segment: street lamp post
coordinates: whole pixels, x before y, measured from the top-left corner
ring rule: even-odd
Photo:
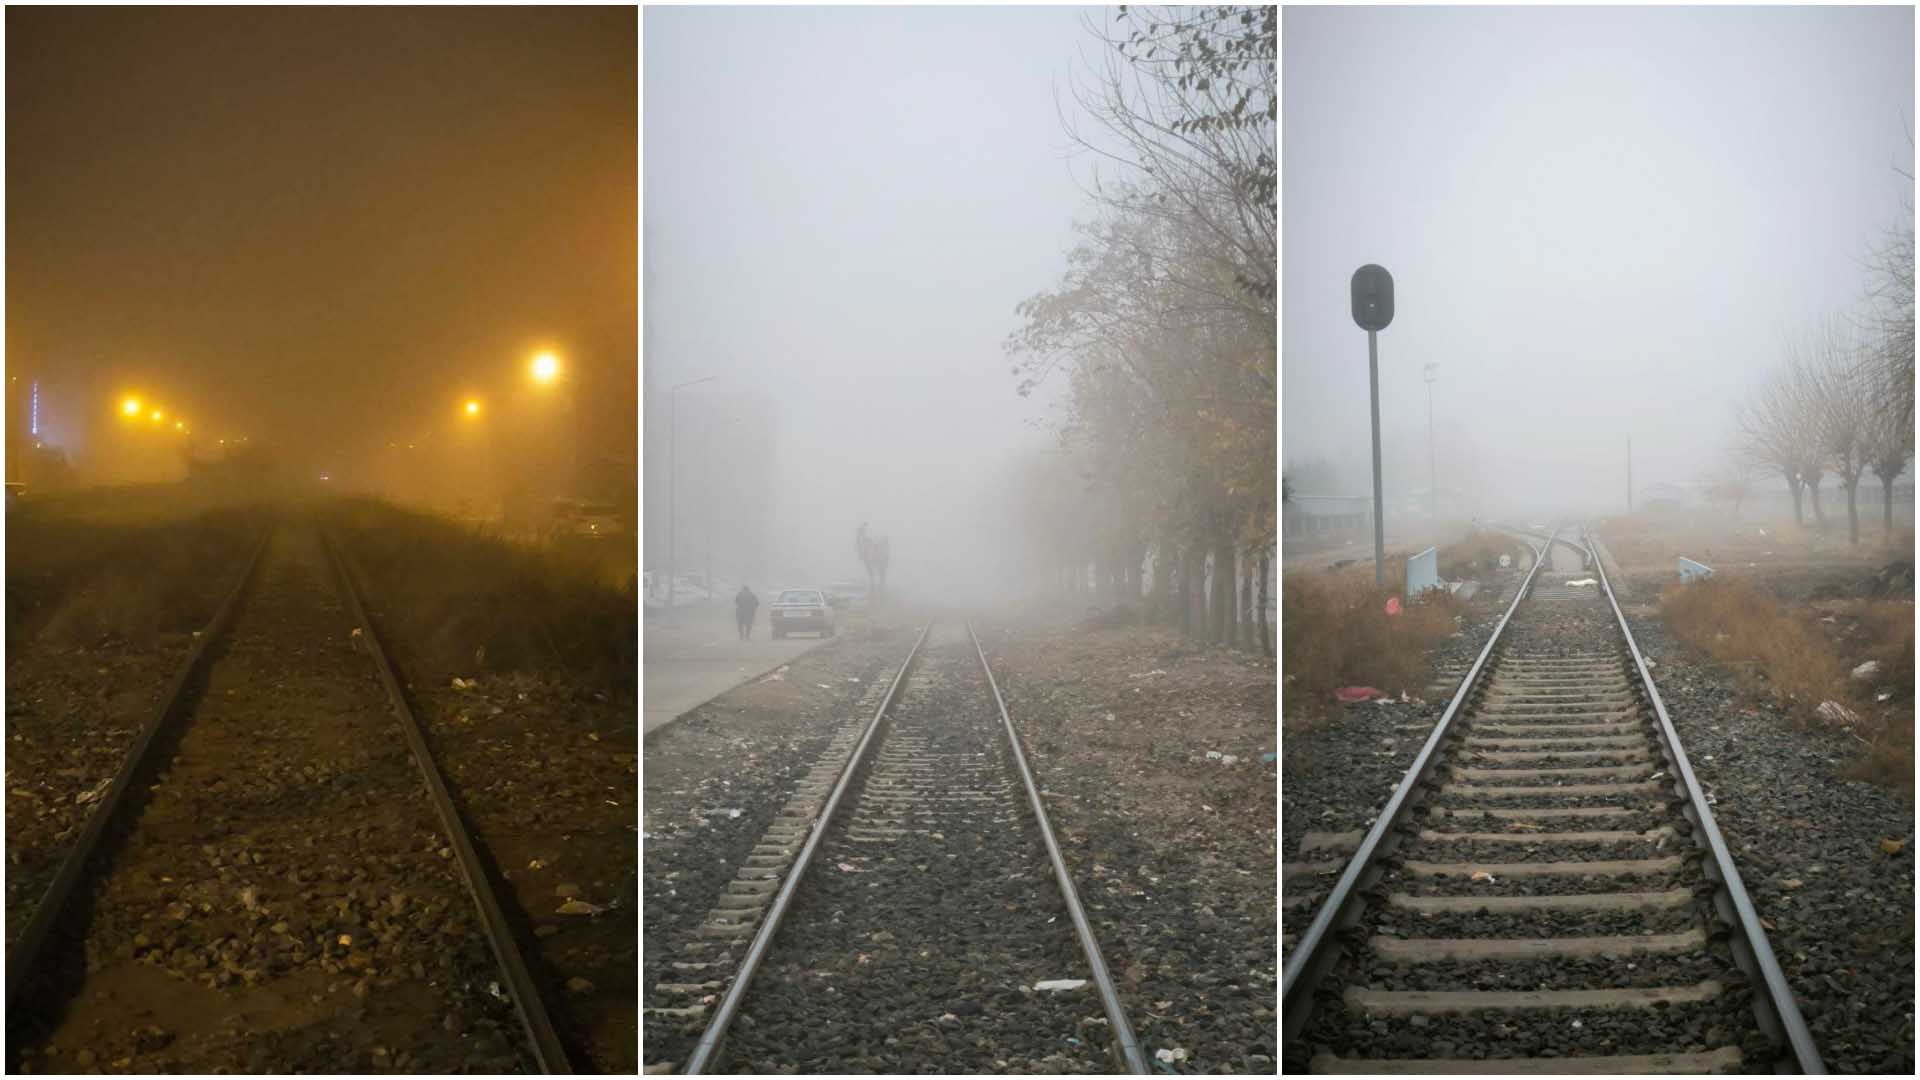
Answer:
[[[702,428],[702,468],[704,536],[704,581],[709,605],[713,599],[713,584],[711,574],[712,558],[712,493],[711,470],[712,424],[710,417]]]
[[[1437,499],[1437,458],[1435,447],[1432,386],[1436,379],[1437,363],[1429,363],[1424,366],[1424,377],[1428,388],[1429,406],[1430,479],[1430,513],[1436,526],[1438,522]]]
[[[677,475],[677,395],[679,391],[688,387],[716,380],[719,376],[709,376],[674,385],[670,388],[669,449],[668,459],[669,477],[669,539],[666,605],[670,610],[673,606],[677,567],[677,553],[676,549],[677,529],[676,515],[677,501],[676,483]]]

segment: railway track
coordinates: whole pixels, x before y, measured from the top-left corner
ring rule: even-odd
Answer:
[[[745,1071],[1005,1071],[1146,1072],[1146,1064],[1090,929],[1010,718],[970,624],[939,631],[930,622],[862,728],[842,732],[854,745],[835,777],[814,776],[814,792],[832,785],[815,817],[791,817],[750,862],[759,881],[736,881],[725,920],[707,929],[744,947],[730,981],[691,985],[714,1007],[685,1010],[708,1021],[682,1069],[692,1075],[732,1064]],[[816,794],[801,792],[801,813],[811,810]],[[1037,985],[1058,980],[1078,983],[1068,990]]]
[[[188,1071],[329,1071],[377,1068],[404,1071],[570,1071],[570,1061],[470,833],[453,802],[336,547],[313,522],[290,522],[268,530],[110,780],[7,956],[10,1068],[29,1071],[147,1070],[155,1059]]]
[[[1613,1073],[1823,1071],[1820,1060],[1652,679],[1589,541],[1554,531],[1539,547],[1540,557],[1406,774],[1367,833],[1308,835],[1302,850],[1322,857],[1283,868],[1289,907],[1312,906],[1315,915],[1303,934],[1284,937],[1283,1024],[1287,1070],[1341,1073]],[[1585,566],[1548,569],[1555,544],[1567,545]]]

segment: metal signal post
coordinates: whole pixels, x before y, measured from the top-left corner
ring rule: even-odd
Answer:
[[[1384,586],[1384,513],[1381,465],[1377,346],[1377,332],[1392,322],[1394,301],[1392,277],[1383,267],[1369,263],[1355,272],[1351,282],[1352,313],[1356,323],[1368,332],[1371,415],[1376,587]]]

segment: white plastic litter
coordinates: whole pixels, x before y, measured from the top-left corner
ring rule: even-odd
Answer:
[[[1830,700],[1822,703],[1816,710],[1817,715],[1828,722],[1852,726],[1858,719],[1854,713],[1839,702]]]
[[[1190,1055],[1186,1049],[1177,1047],[1170,1049],[1164,1048],[1156,1051],[1155,1057],[1164,1063],[1171,1064],[1187,1060]]]
[[[1051,991],[1056,992],[1076,990],[1087,985],[1087,980],[1081,979],[1056,979],[1036,982],[1033,987],[1037,991]]]
[[[1564,583],[1572,587],[1595,586],[1598,584],[1597,579],[1591,578],[1571,580]]]
[[[1856,680],[1862,680],[1870,678],[1877,674],[1881,668],[1880,662],[1876,660],[1869,660],[1852,669],[1851,677]]]

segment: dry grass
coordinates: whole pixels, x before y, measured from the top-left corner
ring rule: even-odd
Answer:
[[[1790,609],[1753,579],[1718,575],[1692,584],[1669,586],[1661,595],[1661,609],[1668,625],[1683,642],[1754,679],[1783,704],[1797,721],[1810,726],[1834,727],[1816,711],[1824,701],[1841,703],[1858,718],[1845,729],[1866,748],[1850,773],[1886,786],[1911,790],[1914,746],[1913,726],[1914,610],[1911,601],[1887,600],[1840,601],[1802,610]],[[1882,667],[1872,679],[1852,680],[1849,664],[1878,659]],[[1889,689],[1893,695],[1884,704],[1874,698]]]
[[[1479,578],[1498,569],[1501,555],[1509,556],[1514,566],[1520,565],[1524,555],[1522,543],[1508,536],[1488,531],[1480,531],[1457,543],[1440,548],[1438,552],[1438,571],[1441,579],[1453,581]]]
[[[1390,693],[1415,692],[1433,678],[1426,651],[1457,630],[1454,618],[1459,606],[1445,592],[1405,607],[1398,616],[1385,614],[1386,600],[1400,594],[1405,564],[1397,560],[1388,565],[1387,585],[1375,588],[1370,567],[1356,567],[1340,573],[1296,575],[1283,581],[1281,603],[1282,710],[1294,718],[1330,715],[1337,707],[1332,691],[1343,686],[1371,686]]]
[[[1750,578],[1717,575],[1689,585],[1672,585],[1662,592],[1661,607],[1667,623],[1682,640],[1724,664],[1751,667],[1781,696],[1810,710],[1845,693],[1846,672],[1822,636],[1807,620],[1793,616],[1774,596]]]
[[[409,511],[370,499],[343,500],[338,513],[343,541],[371,585],[370,603],[404,640],[413,659],[434,678],[490,672],[543,671],[563,673],[624,694],[635,685],[637,667],[638,596],[634,590],[608,587],[600,553],[574,544],[523,544],[492,536],[447,519]]]
[[[60,648],[88,648],[111,640],[148,648],[163,634],[186,634],[201,627],[238,572],[238,561],[258,527],[256,516],[241,508],[206,509],[203,504],[171,504],[145,497],[139,489],[115,489],[41,500],[9,511],[6,581],[8,635],[15,643],[38,639]]]

